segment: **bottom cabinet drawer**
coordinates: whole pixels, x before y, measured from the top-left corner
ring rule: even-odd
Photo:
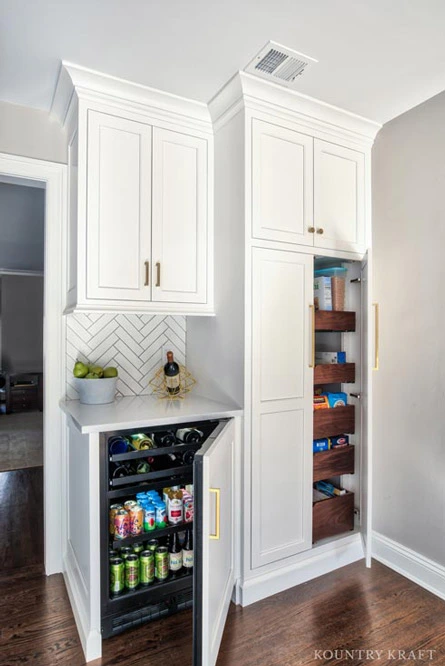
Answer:
[[[313,542],[329,537],[337,535],[354,529],[354,493],[348,492],[344,495],[331,498],[317,502],[313,504]]]

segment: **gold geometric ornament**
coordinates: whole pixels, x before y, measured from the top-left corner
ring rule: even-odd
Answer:
[[[163,366],[160,368],[149,382],[149,384],[152,389],[152,394],[157,396],[158,399],[171,401],[184,399],[185,395],[190,392],[196,383],[197,383],[195,379],[185,366],[179,364],[179,392],[175,394],[170,394],[167,389],[166,379]]]

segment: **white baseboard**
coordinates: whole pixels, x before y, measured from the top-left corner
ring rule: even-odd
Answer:
[[[88,600],[83,589],[82,581],[79,575],[79,570],[74,553],[69,542],[67,552],[63,558],[63,573],[66,587],[86,662],[102,657],[102,637],[99,631],[89,629],[90,625],[88,607]]]
[[[372,541],[372,557],[441,598],[445,600],[445,567],[408,548],[397,542],[392,540],[377,532],[373,532]]]
[[[308,552],[308,557],[287,567],[283,567],[271,572],[242,581],[238,584],[237,597],[242,606],[246,606],[320,576],[364,558],[364,551],[361,537],[358,533],[343,540],[337,540]]]

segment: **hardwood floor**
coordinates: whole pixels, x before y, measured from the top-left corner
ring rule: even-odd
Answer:
[[[441,666],[445,664],[445,602],[375,561],[370,571],[359,562],[245,608],[231,606],[217,666],[304,666],[321,664],[358,666],[376,662],[380,666],[414,662]],[[5,666],[31,665],[36,666],[83,666],[84,660],[62,577],[58,575],[45,578],[37,573],[18,572],[0,577],[0,665]],[[132,630],[104,642],[103,659],[90,663],[94,666],[187,666],[191,664],[191,611]],[[357,653],[350,659],[346,653],[337,652],[337,658],[330,652],[337,650],[372,650],[373,660]],[[399,650],[404,650],[406,655],[399,655]]]
[[[28,469],[0,472],[0,571],[32,566],[40,571],[43,571],[43,467],[33,467]]]

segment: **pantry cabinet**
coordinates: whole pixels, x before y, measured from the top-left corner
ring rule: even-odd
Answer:
[[[80,71],[71,66],[66,69],[73,81],[65,123],[68,137],[68,177],[70,182],[69,221],[66,242],[68,272],[66,312],[77,311],[140,312],[162,314],[213,314],[213,131],[206,106],[186,100],[178,100],[162,93]]]
[[[313,260],[311,256],[282,251],[254,248],[253,253],[252,274],[254,287],[252,297],[252,513],[252,564],[254,568],[292,556],[311,547],[312,537],[311,509],[312,505],[312,406],[313,384],[311,333],[313,298]]]

